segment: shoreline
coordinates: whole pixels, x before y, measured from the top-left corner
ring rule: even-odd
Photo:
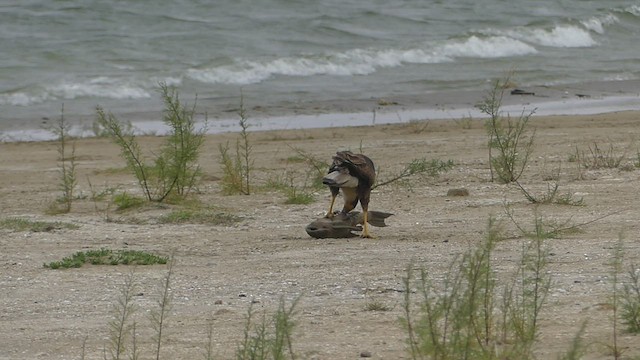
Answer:
[[[366,126],[384,124],[397,124],[417,121],[440,120],[455,120],[465,118],[487,118],[474,106],[486,96],[486,91],[467,90],[463,91],[446,91],[430,94],[384,98],[356,99],[300,103],[258,104],[246,109],[252,131],[290,130]],[[547,86],[537,86],[518,88],[528,94],[511,94],[511,88],[505,91],[501,109],[506,114],[516,116],[522,113],[534,112],[534,116],[589,115],[627,111],[640,111],[640,80],[628,80],[576,84],[555,87]],[[231,104],[228,99],[199,99],[196,118],[197,123],[204,124],[204,113],[208,113],[207,134],[215,134],[240,131],[237,104]],[[18,124],[0,124],[0,142],[50,141],[56,138],[46,127],[55,124],[56,118],[44,118]],[[119,120],[132,123],[136,135],[166,135],[168,128],[159,120],[150,120],[161,118],[161,111],[119,114],[116,109],[104,109],[114,113]],[[71,125],[70,135],[83,138],[96,136],[92,128],[94,116],[65,114],[65,118]]]

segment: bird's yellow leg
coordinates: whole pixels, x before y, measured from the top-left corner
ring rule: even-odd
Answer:
[[[369,233],[368,220],[368,211],[364,211],[363,218],[363,231],[361,235],[362,238],[375,238]]]
[[[326,218],[330,218],[331,220],[334,216],[333,211],[334,204],[336,199],[336,196],[332,196],[332,197],[329,209],[327,215],[326,213]]]

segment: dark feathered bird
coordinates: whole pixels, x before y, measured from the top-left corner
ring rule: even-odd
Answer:
[[[344,206],[341,212],[344,214],[349,213],[360,202],[363,212],[364,219],[362,237],[371,237],[368,228],[368,206],[370,198],[371,189],[375,181],[376,174],[374,164],[370,158],[362,154],[355,154],[349,151],[340,151],[333,157],[333,161],[328,173],[323,179],[323,184],[329,186],[332,196],[331,203],[326,217],[332,218],[334,216],[333,209],[335,200],[341,189],[344,197]]]

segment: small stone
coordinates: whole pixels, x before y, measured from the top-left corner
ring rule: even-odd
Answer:
[[[369,351],[363,351],[360,353],[360,357],[363,358],[368,358],[372,357],[372,353]]]
[[[223,301],[221,300],[217,300],[213,303],[216,305],[222,305],[223,303]]]

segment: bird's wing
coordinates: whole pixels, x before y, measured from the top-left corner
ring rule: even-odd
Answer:
[[[375,167],[371,159],[362,154],[357,154],[347,151],[343,151],[337,153],[335,158],[341,160],[348,168],[352,176],[357,177],[360,181],[364,183],[365,187],[370,187],[374,185],[376,175],[375,171]]]

